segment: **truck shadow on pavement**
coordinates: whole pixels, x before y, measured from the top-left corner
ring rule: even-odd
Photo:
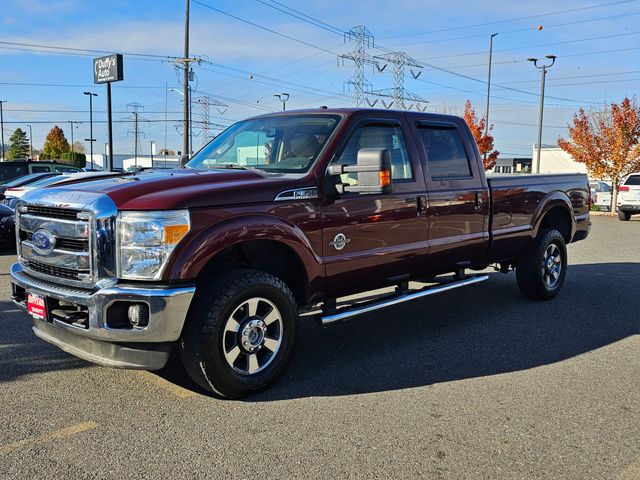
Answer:
[[[249,400],[268,401],[314,396],[336,396],[402,389],[483,376],[523,370],[554,363],[606,346],[640,332],[640,324],[631,312],[637,312],[637,295],[629,294],[640,278],[640,263],[614,263],[604,264],[570,265],[563,293],[551,302],[533,302],[520,295],[514,275],[492,274],[489,281],[476,286],[417,301],[325,328],[309,322],[301,327],[295,354],[283,378],[271,389]]]
[[[265,402],[316,396],[337,396],[403,389],[528,369],[565,360],[624,339],[640,332],[640,324],[630,312],[637,311],[637,296],[631,293],[640,276],[640,262],[601,264],[571,265],[562,295],[550,302],[536,302],[525,299],[518,291],[514,275],[491,274],[489,281],[476,286],[405,304],[325,328],[303,319],[294,355],[282,378],[270,389],[246,401]],[[0,382],[14,380],[29,374],[87,367],[92,366],[36,338],[31,331],[31,321],[9,301],[0,301]],[[155,373],[171,382],[200,393],[206,393],[187,376],[175,355],[167,367]]]
[[[63,370],[68,370],[88,367],[92,365],[79,359],[78,359],[39,339],[32,332],[32,321],[24,312],[20,310],[10,301],[0,301],[0,383],[15,380],[26,375]]]

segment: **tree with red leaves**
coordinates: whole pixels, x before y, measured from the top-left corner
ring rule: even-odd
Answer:
[[[465,104],[464,119],[469,127],[478,146],[479,151],[483,158],[484,170],[490,170],[495,166],[499,151],[494,149],[494,140],[493,136],[489,134],[485,134],[486,120],[483,118],[478,118],[474,109],[468,99]],[[489,125],[489,131],[493,130],[493,125]]]
[[[569,139],[558,138],[558,145],[576,161],[584,164],[591,175],[597,178],[608,178],[613,184],[611,211],[615,211],[617,204],[617,193],[620,182],[629,174],[640,171],[640,108],[634,99],[624,98],[620,104],[613,103],[601,111],[595,112],[586,112],[582,108],[573,116],[573,125],[569,127]]]

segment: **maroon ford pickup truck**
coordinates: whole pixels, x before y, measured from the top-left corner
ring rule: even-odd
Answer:
[[[588,237],[590,193],[586,175],[527,175],[486,178],[476,144],[465,123],[458,117],[420,113],[363,109],[320,109],[264,115],[237,123],[218,136],[179,169],[150,171],[75,182],[29,193],[17,209],[18,262],[12,268],[13,300],[33,316],[34,334],[70,353],[100,365],[154,370],[164,367],[174,346],[179,347],[186,370],[201,386],[224,397],[237,398],[262,390],[278,377],[292,354],[299,315],[315,315],[324,324],[486,280],[488,275],[468,273],[493,266],[505,273],[514,268],[523,295],[538,300],[548,300],[560,293],[567,269],[566,244]],[[345,302],[340,298],[395,285],[391,293]],[[409,288],[412,280],[427,284],[422,288]]]

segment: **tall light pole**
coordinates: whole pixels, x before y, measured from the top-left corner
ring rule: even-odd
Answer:
[[[547,70],[552,66],[553,66],[557,57],[554,55],[546,55],[546,58],[551,60],[551,63],[547,65],[538,65],[538,58],[529,58],[526,60],[533,62],[534,66],[540,70],[541,70],[541,85],[540,100],[539,115],[538,136],[536,162],[536,173],[540,173],[540,165],[542,142],[543,111],[544,107],[545,82]]]
[[[274,94],[273,96],[279,99],[282,103],[282,110],[285,111],[286,109],[286,103],[289,99],[290,95],[287,93],[283,93],[279,94]]]
[[[1,155],[1,161],[5,161],[4,137],[4,131],[3,110],[3,104],[7,102],[6,101],[0,100],[0,121],[1,139],[0,137],[1,150],[2,154]]]
[[[488,68],[487,95],[486,102],[485,125],[485,136],[488,135],[489,129],[489,117],[490,95],[491,80],[492,66],[492,58],[493,42],[493,38],[499,34],[497,33],[492,33],[490,36],[489,61]],[[484,157],[486,160],[487,154],[485,151]]]
[[[85,95],[89,96],[90,104],[90,138],[84,140],[90,142],[90,151],[91,165],[90,170],[93,171],[93,144],[95,140],[93,136],[93,132],[92,109],[92,98],[98,94],[90,92],[84,92],[84,96]]]
[[[183,154],[190,156],[190,110],[191,104],[190,106],[189,71],[189,14],[190,0],[185,0],[185,22],[184,41],[183,88],[184,103],[183,114],[183,127],[184,131],[183,142]]]
[[[188,134],[189,139],[186,145],[191,145],[192,149],[193,123],[191,115],[192,113],[192,108],[191,101],[192,99],[191,88],[189,87],[186,94],[174,88],[170,88],[169,90],[177,93],[183,97],[183,103],[188,105],[188,112],[187,118],[189,118],[189,122],[186,124],[188,129],[184,131],[185,138]],[[183,140],[183,146],[185,145],[184,138]],[[186,154],[190,156],[190,152]]]
[[[32,127],[29,123],[27,126],[29,127],[29,135],[30,153],[30,159],[33,160],[33,146],[32,131]]]

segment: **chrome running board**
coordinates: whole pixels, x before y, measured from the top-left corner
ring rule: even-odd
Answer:
[[[352,307],[344,307],[331,314],[326,314],[321,317],[321,324],[326,325],[334,322],[343,320],[405,302],[441,293],[458,288],[476,284],[488,280],[488,275],[477,275],[468,277],[463,279],[442,284],[426,287],[420,290],[408,291],[384,300],[371,302],[364,304],[357,304]]]

